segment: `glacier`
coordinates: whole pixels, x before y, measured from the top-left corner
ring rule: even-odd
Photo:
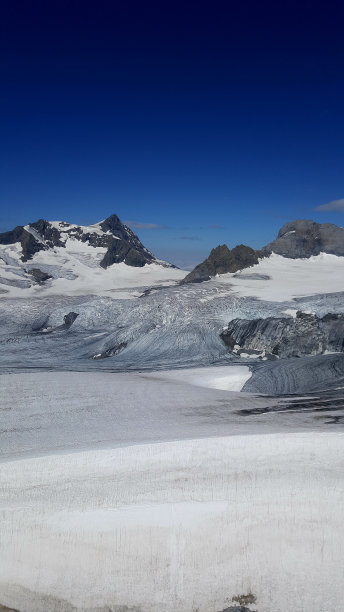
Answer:
[[[343,314],[344,258],[323,254],[304,260],[289,260],[272,254],[245,272],[221,275],[201,284],[179,285],[184,273],[154,263],[128,271],[125,263],[114,264],[112,289],[94,282],[94,292],[77,278],[47,280],[48,285],[10,286],[0,297],[0,484],[0,605],[22,612],[213,612],[238,609],[236,596],[253,594],[256,603],[247,604],[250,611],[267,612],[342,612],[342,599],[344,534],[341,526],[344,401],[344,361],[342,351],[269,361],[229,349],[221,338],[231,321],[276,318],[295,320],[297,311],[314,315]]]

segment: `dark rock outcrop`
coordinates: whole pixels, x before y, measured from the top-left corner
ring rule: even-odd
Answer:
[[[52,278],[52,276],[47,273],[44,272],[37,268],[33,268],[27,271],[31,274],[36,282],[39,284],[42,284],[48,280]]]
[[[123,224],[120,220],[117,215],[114,214],[109,217],[99,224],[101,228],[105,232],[110,232],[114,236],[130,243],[133,248],[142,249],[142,244],[139,239],[129,227]],[[147,252],[148,253],[147,249],[143,249]]]
[[[79,315],[79,313],[76,313],[72,311],[73,312],[70,312],[66,315],[64,317],[64,328],[69,329]]]
[[[100,224],[101,229],[106,233],[107,243],[108,250],[100,264],[104,269],[115,263],[123,262],[130,266],[137,267],[142,267],[147,263],[151,263],[154,259],[153,255],[144,247],[134,232],[128,227],[121,222],[117,215],[113,214],[102,222]]]
[[[144,250],[144,247],[140,249],[132,247],[127,241],[120,239],[114,239],[112,238],[108,247],[108,249],[104,257],[100,263],[101,267],[106,268],[115,263],[119,263],[123,262],[130,266],[137,267],[142,267],[147,263],[151,263],[153,259],[152,255]]]
[[[315,315],[298,312],[295,318],[279,318],[269,317],[265,319],[246,320],[242,319],[234,319],[220,335],[222,339],[231,351],[239,355],[248,353],[254,355],[261,355],[266,358],[272,357],[281,358],[299,357],[307,355],[318,355],[327,352],[344,352],[344,314],[328,314],[321,318]]]
[[[61,247],[65,246],[63,241],[61,240],[61,236],[60,232],[47,221],[42,219],[37,220],[39,221],[30,224],[30,228],[35,230],[47,247],[53,248],[55,246]]]
[[[0,234],[0,244],[5,245],[14,244],[20,242],[22,249],[22,256],[21,258],[23,262],[27,261],[32,258],[33,255],[41,250],[46,249],[45,245],[41,243],[29,232],[22,226],[16,226],[13,230]]]
[[[279,231],[276,240],[263,247],[262,251],[268,255],[273,252],[292,259],[301,258],[308,258],[314,255],[318,255],[322,252],[340,256],[344,256],[344,228],[331,224],[319,224],[311,220],[300,219],[285,224]]]
[[[189,274],[181,281],[182,284],[200,282],[208,280],[217,274],[222,274],[230,272],[233,273],[257,264],[262,254],[260,251],[256,251],[249,247],[244,245],[239,245],[230,250],[226,245],[222,245],[213,249],[207,259],[200,264]]]
[[[91,358],[95,360],[103,359],[114,356],[121,352],[121,351],[127,347],[128,343],[126,342],[119,342],[119,343],[105,350],[101,353],[98,353],[92,356]]]
[[[31,326],[32,332],[37,333],[41,333],[48,334],[58,331],[65,330],[69,330],[69,329],[75,321],[80,314],[72,311],[63,316],[63,324],[56,326],[51,326],[49,323],[49,316],[40,316],[33,322]]]

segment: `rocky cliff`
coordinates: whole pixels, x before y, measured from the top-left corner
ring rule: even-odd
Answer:
[[[256,251],[249,247],[244,245],[239,245],[230,250],[226,245],[222,245],[213,249],[207,259],[194,268],[195,269],[182,280],[182,284],[188,283],[203,282],[218,274],[223,274],[229,272],[235,272],[251,266],[257,264],[259,260],[259,256],[263,257],[263,253]]]

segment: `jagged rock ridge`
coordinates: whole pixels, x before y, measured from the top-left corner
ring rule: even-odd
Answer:
[[[250,247],[243,245],[238,245],[231,250],[224,244],[213,249],[207,259],[193,269],[194,270],[181,281],[182,284],[189,283],[202,282],[208,280],[213,276],[229,272],[233,273],[256,264],[259,262],[259,257],[264,255],[259,251],[255,251]]]
[[[264,358],[278,357],[282,358],[299,357],[307,355],[317,355],[329,352],[344,352],[344,315],[330,313],[321,318],[312,314],[308,314],[298,311],[295,318],[281,318],[270,317],[251,320],[235,319],[231,321],[221,334],[221,338],[231,351],[239,355],[255,355]]]

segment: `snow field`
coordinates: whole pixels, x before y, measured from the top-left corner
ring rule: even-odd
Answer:
[[[252,374],[248,366],[214,366],[211,367],[180,369],[166,371],[154,374],[154,377],[164,380],[172,380],[184,382],[197,386],[232,391],[241,391],[244,385],[250,378]]]
[[[230,284],[231,290],[240,296],[247,297],[251,296],[268,301],[282,302],[294,298],[326,293],[334,293],[344,290],[344,257],[322,253],[317,256],[313,256],[308,259],[289,259],[274,253],[268,257],[261,259],[258,264],[235,274],[230,273],[216,276],[216,280],[223,284]],[[254,278],[254,274],[271,277],[268,279]]]
[[[20,261],[21,251],[20,244],[5,246],[0,245],[0,277],[20,281],[20,276],[27,281],[32,281],[31,277],[25,273],[26,269],[38,268],[54,277],[44,285],[33,285],[29,287],[22,287],[5,285],[1,288],[7,291],[2,297],[34,297],[58,295],[70,296],[91,295],[112,295],[114,291],[116,299],[125,299],[136,297],[141,294],[140,288],[163,284],[167,286],[173,285],[186,276],[186,272],[172,267],[165,267],[156,263],[147,264],[141,268],[132,267],[122,263],[114,264],[105,270],[99,265],[106,251],[105,247],[94,247],[73,238],[67,238],[65,247],[56,247],[52,250],[40,251],[33,256],[28,262],[24,263]],[[133,294],[134,289],[139,290]]]
[[[343,474],[343,433],[309,433],[240,436],[175,442],[50,456],[0,463],[2,490],[0,536],[0,567],[2,603],[29,612],[116,610],[124,609],[151,612],[215,612],[228,606],[234,595],[251,591],[257,598],[256,608],[262,612],[341,612],[343,608],[343,566],[344,534],[342,526],[342,511],[344,499]]]

